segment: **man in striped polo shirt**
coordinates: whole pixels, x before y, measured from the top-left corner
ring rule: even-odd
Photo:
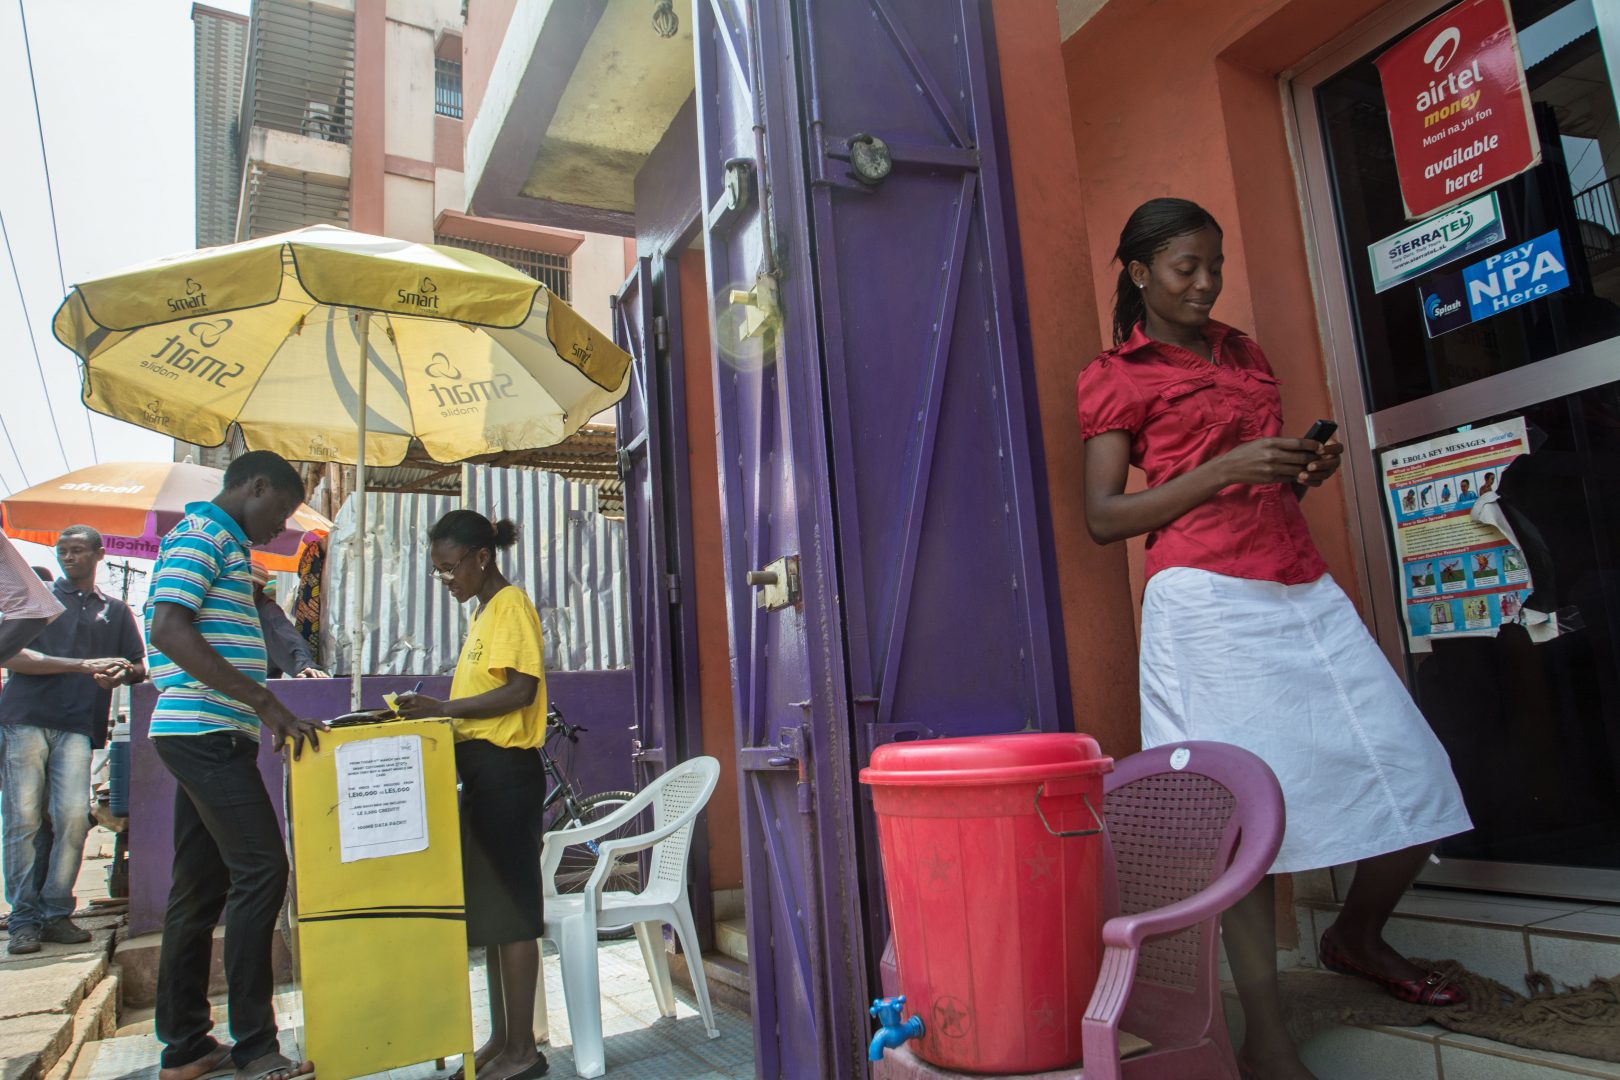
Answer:
[[[275,453],[255,450],[234,460],[225,473],[223,489],[211,502],[189,504],[186,516],[163,540],[152,577],[146,609],[150,675],[160,692],[149,729],[158,756],[177,781],[172,879],[163,931],[156,996],[156,1035],[164,1043],[160,1080],[197,1080],[234,1065],[238,1080],[287,1080],[312,1071],[309,1063],[292,1063],[280,1053],[273,1005],[272,940],[289,871],[278,821],[257,767],[259,725],[270,729],[278,752],[289,739],[297,758],[307,737],[314,748],[321,723],[297,718],[266,689],[266,652],[253,594],[249,546],[274,540],[305,495],[297,470]],[[224,957],[233,1048],[213,1039],[208,987],[213,929],[225,913]]]

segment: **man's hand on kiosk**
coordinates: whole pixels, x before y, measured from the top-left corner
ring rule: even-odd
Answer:
[[[319,720],[299,718],[277,699],[269,697],[266,703],[255,709],[261,721],[275,736],[271,747],[279,753],[288,741],[292,742],[294,760],[300,759],[306,737],[312,749],[318,750],[318,732],[328,730],[328,725]]]

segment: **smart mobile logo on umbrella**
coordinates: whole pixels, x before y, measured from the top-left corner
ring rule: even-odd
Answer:
[[[168,306],[171,311],[176,312],[203,309],[208,306],[207,296],[203,285],[188,276],[185,282],[185,295],[177,297],[170,297],[167,301]]]
[[[185,333],[190,339],[180,334],[171,335],[160,349],[141,362],[140,366],[169,381],[178,381],[182,374],[189,374],[223,388],[231,381],[244,373],[246,367],[238,362],[220,359],[207,350],[215,349],[234,324],[231,319],[199,320],[187,325]]]
[[[448,417],[478,411],[481,402],[518,396],[512,388],[515,379],[509,374],[500,374],[486,379],[468,380],[444,353],[437,351],[423,371],[433,381],[428,388],[433,394],[442,416]]]
[[[397,290],[398,302],[408,307],[437,311],[439,307],[438,289],[431,277],[423,275],[416,291],[401,289]]]

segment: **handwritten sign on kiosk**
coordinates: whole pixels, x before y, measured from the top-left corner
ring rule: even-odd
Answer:
[[[421,740],[418,735],[380,737],[342,744],[335,753],[341,859],[343,863],[422,851],[428,847]]]
[[[1402,196],[1408,219],[1421,217],[1481,193],[1540,163],[1540,143],[1532,119],[1524,72],[1508,0],[1466,0],[1416,30],[1377,58]]]

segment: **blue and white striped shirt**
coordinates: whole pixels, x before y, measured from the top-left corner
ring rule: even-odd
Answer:
[[[194,625],[206,642],[242,673],[262,685],[267,680],[266,648],[253,594],[248,538],[238,523],[212,502],[188,503],[185,516],[163,539],[153,574],[145,611],[148,642],[155,603],[172,603],[194,611]],[[206,734],[223,731],[258,738],[260,723],[253,708],[197,681],[159,651],[148,646],[149,674],[160,693],[150,724],[151,737]]]

